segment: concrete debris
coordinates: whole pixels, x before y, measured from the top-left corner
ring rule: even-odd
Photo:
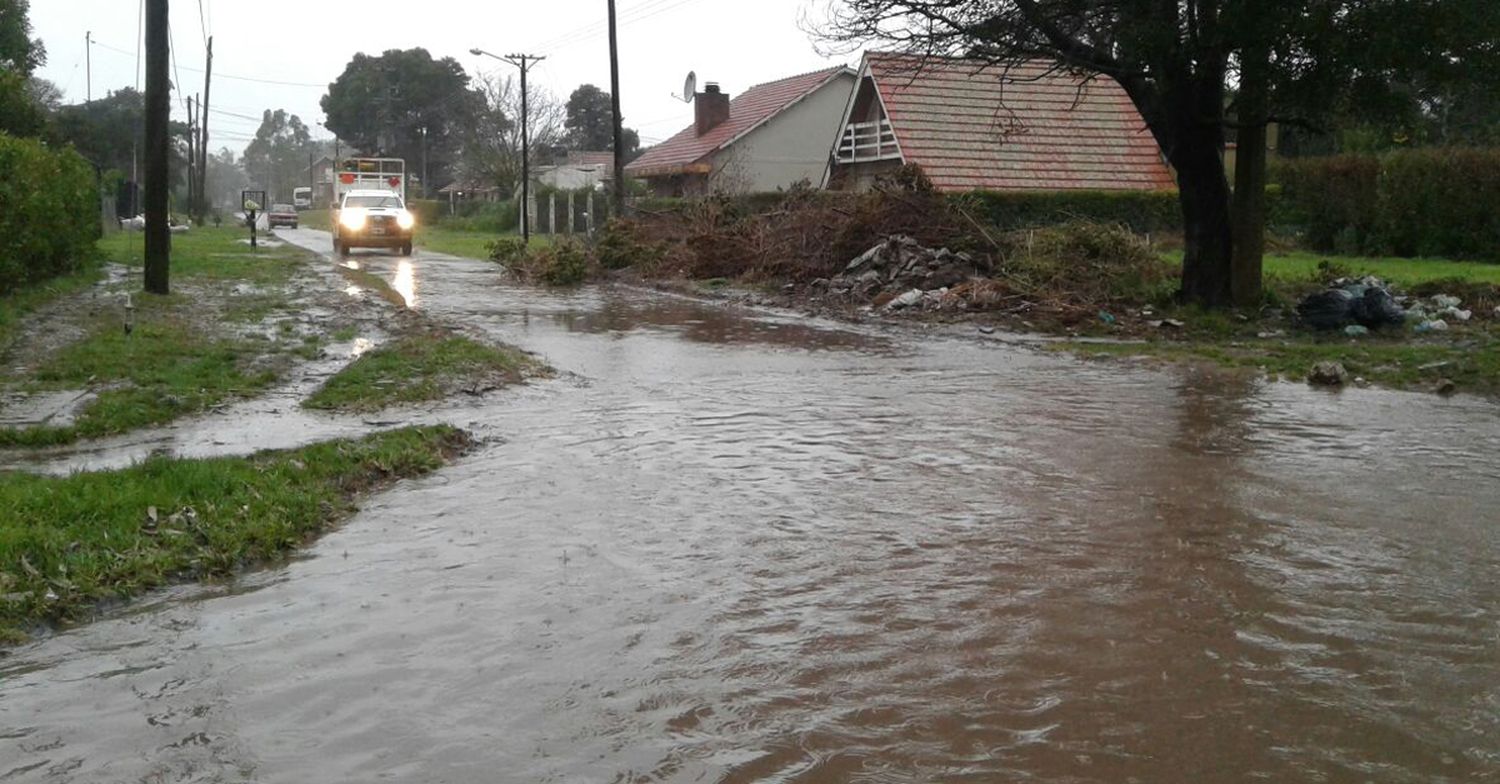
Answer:
[[[842,272],[826,283],[831,293],[868,298],[874,298],[883,293],[902,292],[885,306],[885,310],[897,310],[916,307],[933,308],[941,306],[948,289],[977,275],[978,269],[974,259],[965,253],[926,248],[909,236],[895,234],[851,261]]]
[[[1308,374],[1307,380],[1310,384],[1321,386],[1342,386],[1349,382],[1349,373],[1342,363],[1335,361],[1322,361],[1313,365]]]
[[[1344,329],[1344,334],[1350,337],[1361,337],[1369,334],[1369,330],[1367,327],[1356,324],[1347,326]]]
[[[1440,319],[1428,320],[1416,325],[1415,332],[1419,333],[1434,332],[1439,332],[1448,330],[1449,326],[1444,320]]]

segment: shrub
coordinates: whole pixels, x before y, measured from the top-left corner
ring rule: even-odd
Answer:
[[[498,259],[509,269],[525,279],[551,286],[571,286],[584,282],[589,276],[592,267],[590,251],[584,244],[570,238],[555,240],[551,245],[520,250],[508,244],[499,250],[508,254],[508,260]]]
[[[644,237],[636,222],[611,217],[606,225],[596,248],[596,254],[601,266],[608,270],[617,270],[635,267],[647,267],[666,254],[666,242],[651,242]]]
[[[53,150],[34,140],[15,138],[0,132],[0,212],[0,294],[77,269],[91,251],[99,229],[99,200],[94,169],[72,149]]]
[[[521,260],[526,252],[527,244],[523,238],[512,236],[502,236],[486,244],[490,260],[509,266]]]
[[[1156,290],[1173,278],[1173,268],[1128,227],[1084,221],[1008,235],[1011,247],[1002,265],[1001,277],[1033,297],[1064,299],[1076,304],[1100,305],[1115,301],[1139,301],[1151,299]]]
[[[528,255],[534,257],[532,264],[536,277],[544,283],[551,286],[567,286],[580,284],[587,278],[589,270],[589,254],[587,248],[580,242],[570,239],[558,239],[550,246],[531,251]]]

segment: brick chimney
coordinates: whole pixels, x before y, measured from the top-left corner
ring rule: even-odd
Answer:
[[[697,135],[701,136],[728,119],[730,115],[730,100],[728,95],[721,92],[719,85],[714,82],[708,82],[703,92],[695,94],[695,123]]]

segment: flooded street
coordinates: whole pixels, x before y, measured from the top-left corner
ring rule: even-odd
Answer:
[[[1500,782],[1500,407],[1490,400],[1351,389],[1339,394],[1203,371],[1089,362],[994,340],[768,316],[622,289],[553,293],[503,283],[492,264],[421,254],[412,260],[362,253],[354,257],[434,318],[539,353],[560,375],[441,416],[487,439],[478,451],[430,477],[397,485],[293,562],[224,586],[179,588],[0,657],[0,782],[1242,782]],[[284,236],[326,248],[326,235],[304,230]]]

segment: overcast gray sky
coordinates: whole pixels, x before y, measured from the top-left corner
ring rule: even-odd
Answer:
[[[201,92],[205,29],[215,37],[215,74],[212,97],[212,148],[227,146],[239,152],[255,131],[262,109],[284,108],[310,125],[324,120],[318,101],[355,52],[377,53],[392,48],[426,47],[435,57],[455,56],[468,72],[515,72],[510,66],[468,54],[474,46],[500,54],[527,52],[549,57],[532,71],[532,83],[563,97],[585,81],[609,90],[605,0],[269,0],[262,2],[211,0],[198,0],[170,0],[177,69],[184,83]],[[691,122],[691,106],[673,99],[689,69],[736,95],[749,85],[844,62],[854,65],[856,56],[823,58],[798,23],[801,18],[822,19],[828,0],[619,0],[623,114],[627,125],[640,130],[644,144],[662,140]],[[40,75],[62,87],[69,103],[85,99],[85,33],[93,31],[93,95],[138,83],[136,56],[140,0],[31,0],[31,20],[49,55]],[[179,96],[174,94],[174,116],[186,117]]]

